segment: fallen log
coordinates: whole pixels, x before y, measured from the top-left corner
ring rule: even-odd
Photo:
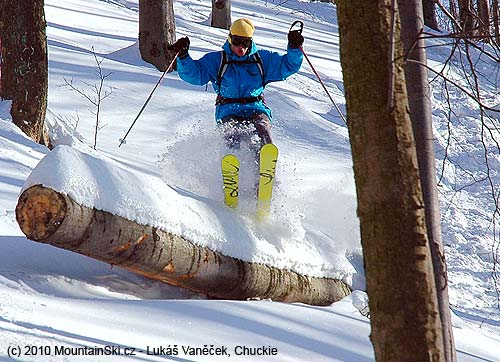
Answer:
[[[345,283],[336,279],[305,276],[292,271],[279,269],[271,266],[243,261],[211,250],[206,247],[197,245],[184,238],[150,226],[142,225],[111,213],[79,205],[66,195],[40,185],[35,185],[25,190],[19,198],[16,210],[16,219],[21,229],[29,239],[76,252],[129,270],[144,276],[201,293],[214,298],[244,300],[250,298],[268,298],[275,301],[298,302],[315,305],[328,305],[348,295],[351,291]]]

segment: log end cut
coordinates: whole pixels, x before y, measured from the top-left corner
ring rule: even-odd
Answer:
[[[30,240],[41,241],[54,233],[58,229],[66,215],[67,207],[66,201],[62,195],[52,189],[46,188],[40,185],[36,185],[29,188],[22,193],[18,201],[16,208],[16,219],[22,231]]]

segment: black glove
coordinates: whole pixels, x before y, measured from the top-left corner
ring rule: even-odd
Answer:
[[[187,57],[190,43],[190,41],[188,37],[184,37],[182,38],[181,38],[171,45],[167,47],[168,50],[172,50],[177,53],[180,59]]]
[[[302,46],[304,41],[304,38],[299,30],[291,30],[288,34],[288,43],[291,48],[298,48]]]

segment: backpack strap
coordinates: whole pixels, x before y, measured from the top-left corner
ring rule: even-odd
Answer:
[[[221,51],[221,62],[218,70],[217,79],[217,84],[220,86],[222,79],[223,76],[227,69],[229,63],[227,59],[227,55],[225,51]]]
[[[258,68],[262,78],[263,86],[267,85],[267,82],[265,82],[265,75],[263,63],[258,51],[252,54],[252,60],[238,61],[233,61],[235,60],[228,61],[226,52],[223,49],[221,52],[221,62],[218,70],[217,79],[217,84],[220,86],[223,77],[227,69],[229,64],[256,64]]]
[[[252,56],[259,69],[259,71],[262,77],[263,84],[264,88],[267,84],[267,82],[265,82],[265,72],[262,60],[260,56],[258,51],[252,55]]]

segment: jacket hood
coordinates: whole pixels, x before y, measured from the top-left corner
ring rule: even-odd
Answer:
[[[236,55],[231,49],[231,45],[227,39],[226,41],[222,47],[224,51],[228,54],[228,58],[230,59],[239,60],[244,60],[250,56],[258,51],[258,49],[254,41],[252,41],[252,44],[250,50],[245,55],[241,57]]]

